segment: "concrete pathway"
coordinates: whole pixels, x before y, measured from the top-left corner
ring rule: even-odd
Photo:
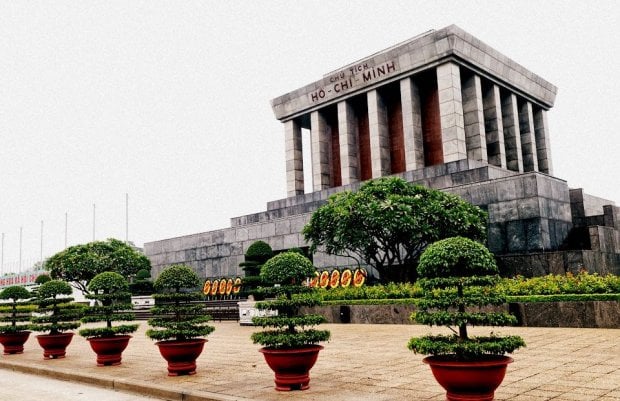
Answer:
[[[140,331],[135,334],[123,356],[122,365],[115,367],[96,367],[94,354],[85,340],[77,335],[68,349],[67,358],[56,360],[43,360],[42,351],[33,336],[26,344],[24,355],[0,356],[0,368],[48,376],[57,379],[75,381],[172,400],[196,401],[213,400],[221,401],[240,400],[323,400],[356,401],[445,400],[444,391],[435,381],[428,367],[422,363],[423,355],[416,355],[405,348],[409,337],[431,333],[446,333],[447,329],[413,325],[346,325],[330,324],[322,326],[332,331],[332,340],[327,343],[311,373],[310,389],[306,391],[278,392],[273,389],[273,374],[249,337],[257,328],[240,326],[235,322],[214,323],[216,328],[198,361],[198,373],[192,376],[168,377],[165,362],[152,341],[145,337],[146,324],[142,321]],[[496,393],[496,400],[533,401],[620,401],[620,330],[603,329],[549,328],[494,328],[497,333],[522,335],[528,346],[512,354],[516,361],[509,366],[505,380]],[[473,334],[488,334],[488,328],[474,328]]]
[[[156,401],[156,398],[148,397],[130,393],[126,393],[79,383],[74,383],[65,381],[61,382],[50,378],[12,371],[3,370],[0,376],[0,400],[39,401],[51,400],[74,401]]]

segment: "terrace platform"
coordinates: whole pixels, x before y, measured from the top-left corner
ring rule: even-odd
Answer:
[[[146,322],[139,322],[141,326],[124,353],[122,365],[115,367],[96,367],[94,354],[85,339],[76,335],[68,349],[66,358],[57,360],[43,360],[42,351],[32,334],[22,355],[0,355],[0,368],[46,376],[61,380],[76,381],[170,400],[201,401],[261,400],[266,401],[299,400],[376,401],[445,400],[444,391],[436,383],[428,367],[422,362],[423,356],[412,353],[405,346],[410,337],[430,333],[446,333],[447,329],[413,325],[329,324],[322,326],[332,331],[332,340],[327,343],[311,373],[310,390],[285,393],[273,389],[273,374],[249,337],[258,328],[242,326],[235,322],[214,322],[216,328],[198,361],[197,375],[168,378],[165,363],[154,343],[145,336]],[[510,327],[493,329],[497,333],[522,335],[528,346],[512,354],[516,361],[509,366],[505,380],[496,393],[496,400],[529,401],[620,401],[620,329]],[[488,328],[474,328],[473,333],[488,333]]]

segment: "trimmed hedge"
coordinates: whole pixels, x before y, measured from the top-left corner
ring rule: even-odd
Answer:
[[[620,298],[620,276],[610,275],[602,276],[594,273],[581,272],[575,275],[570,273],[563,275],[549,275],[531,278],[520,276],[512,278],[502,278],[497,286],[500,292],[512,299],[516,297],[529,296],[532,301],[528,300],[515,299],[515,302],[541,302],[565,300],[616,300]],[[381,304],[393,302],[378,302],[382,300],[402,300],[406,303],[410,303],[422,297],[424,292],[418,283],[388,283],[390,284],[356,287],[341,287],[329,289],[316,289],[316,292],[323,301],[330,304]],[[589,297],[574,297],[579,294],[591,296]],[[550,295],[559,296],[556,298],[545,298]],[[362,301],[355,303],[350,301]]]

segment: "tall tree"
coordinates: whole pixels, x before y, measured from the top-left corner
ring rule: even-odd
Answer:
[[[52,278],[66,281],[85,294],[89,293],[87,288],[90,280],[100,273],[107,271],[116,272],[127,278],[135,274],[142,269],[151,270],[150,262],[147,257],[124,242],[116,239],[109,239],[105,241],[96,241],[69,247],[49,258],[45,263],[45,269],[49,271]]]
[[[460,236],[483,242],[486,238],[486,213],[481,209],[464,201],[460,197],[409,183],[401,178],[388,177],[366,182],[357,192],[345,191],[332,195],[326,204],[320,207],[312,216],[309,222],[304,228],[303,233],[313,252],[320,248],[329,254],[351,257],[359,263],[371,266],[379,273],[381,281],[414,281],[416,277],[416,267],[420,254],[429,244],[441,239],[456,236]]]

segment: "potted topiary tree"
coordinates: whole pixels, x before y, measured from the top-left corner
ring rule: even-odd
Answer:
[[[507,365],[514,360],[504,355],[526,345],[520,336],[468,336],[467,325],[498,326],[516,324],[516,318],[505,312],[492,311],[488,306],[505,304],[505,297],[494,288],[499,279],[498,269],[493,255],[484,245],[464,237],[453,237],[432,243],[423,253],[418,266],[419,283],[424,291],[424,297],[418,303],[418,311],[412,314],[412,319],[423,324],[447,326],[453,333],[449,335],[430,335],[410,339],[407,347],[416,353],[431,354],[422,361],[429,364],[436,379],[447,391],[447,400],[492,400],[496,389],[504,378]]]
[[[28,290],[22,286],[9,286],[0,292],[0,299],[9,300],[11,304],[5,304],[0,307],[0,322],[6,323],[0,326],[0,343],[4,346],[4,355],[23,353],[24,344],[30,336],[29,323],[23,325],[23,322],[29,322],[30,318],[30,313],[33,309],[30,303],[22,301],[30,299],[32,296]]]
[[[97,355],[97,366],[120,365],[122,357],[122,353],[126,348],[131,337],[129,334],[135,332],[138,328],[139,324],[128,324],[113,326],[112,321],[134,321],[134,315],[131,311],[132,307],[128,283],[123,276],[115,272],[104,272],[95,276],[90,282],[88,286],[90,292],[85,298],[95,300],[95,304],[89,307],[85,316],[80,320],[84,323],[99,322],[106,322],[105,327],[92,327],[81,329],[78,334],[87,338],[92,349]]]
[[[196,291],[200,284],[199,278],[190,267],[183,265],[173,265],[164,269],[154,283],[154,289],[159,292],[153,295],[156,303],[151,310],[154,316],[147,322],[154,328],[147,330],[146,334],[150,339],[158,340],[157,345],[163,358],[168,362],[168,375],[173,376],[196,373],[196,360],[201,353],[207,340],[201,337],[206,336],[214,331],[214,327],[206,324],[211,320],[210,316],[204,314],[204,305],[197,301],[203,300],[204,296],[200,291]]]
[[[256,308],[256,301],[264,299],[263,289],[270,284],[264,282],[260,275],[261,266],[274,255],[270,244],[260,240],[252,243],[245,252],[244,261],[238,265],[244,270],[244,276],[242,279],[242,290],[240,295],[248,299],[238,302],[239,308],[239,321],[240,325],[252,325],[252,317],[265,314]]]
[[[296,389],[304,390],[309,388],[309,371],[314,365],[318,357],[319,350],[325,348],[317,343],[329,340],[331,332],[324,330],[318,330],[311,327],[326,322],[325,316],[317,315],[300,315],[300,307],[320,305],[320,301],[316,297],[293,295],[313,291],[301,284],[314,273],[315,269],[309,259],[296,252],[286,252],[277,255],[267,261],[261,268],[261,276],[264,280],[275,283],[279,283],[279,294],[276,299],[258,302],[256,306],[261,310],[274,310],[278,312],[276,316],[261,316],[253,318],[253,323],[264,328],[271,327],[271,329],[253,333],[251,337],[254,343],[264,345],[259,351],[263,354],[267,363],[275,374],[275,389],[281,391],[288,391]]]
[[[72,302],[73,298],[68,295],[72,295],[72,288],[68,283],[58,280],[51,280],[39,286],[36,304],[38,305],[37,314],[32,316],[30,328],[35,331],[44,332],[48,332],[48,334],[36,335],[37,340],[44,351],[44,359],[50,359],[63,358],[66,354],[66,348],[70,343],[75,333],[66,331],[78,328],[80,325],[79,319],[82,315],[83,307]]]

